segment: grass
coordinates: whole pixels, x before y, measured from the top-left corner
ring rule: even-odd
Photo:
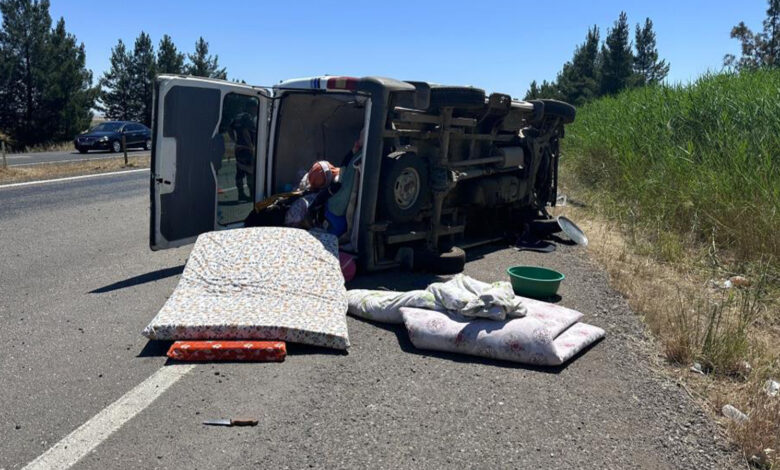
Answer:
[[[61,142],[56,142],[44,143],[32,146],[26,147],[22,151],[17,153],[31,153],[44,152],[67,151],[74,151],[74,144],[72,140]]]
[[[590,251],[606,268],[615,287],[624,293],[656,338],[667,365],[717,412],[728,402],[751,416],[745,425],[723,421],[748,459],[767,468],[780,465],[780,398],[770,398],[762,391],[767,379],[780,380],[780,265],[780,101],[780,70],[706,76],[687,86],[656,86],[632,90],[588,104],[578,110],[577,120],[567,129],[562,162],[562,179],[566,192],[588,205],[576,215],[584,219],[594,241]],[[724,290],[717,286],[737,274],[747,279],[749,284]],[[706,375],[690,372],[692,363],[699,363]]]
[[[639,224],[662,242],[657,247],[665,257],[677,258],[683,253],[674,240],[693,240],[714,245],[741,260],[753,261],[758,253],[780,260],[780,238],[775,235],[780,229],[780,108],[777,97],[780,92],[780,71],[760,71],[752,73],[706,76],[689,86],[660,86],[635,89],[614,97],[598,100],[581,109],[564,142],[565,168],[573,177],[572,182],[602,198],[601,208],[613,218]],[[675,239],[663,240],[664,235],[673,235]]]
[[[81,161],[62,163],[52,163],[24,166],[10,166],[6,169],[0,168],[0,184],[4,184],[56,178],[108,172],[128,169],[149,167],[150,157],[146,156],[128,156],[128,165],[124,165],[124,157],[111,157]]]

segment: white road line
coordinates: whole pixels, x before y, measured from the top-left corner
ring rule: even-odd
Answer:
[[[183,376],[194,368],[194,364],[165,366],[75,430],[26,466],[23,470],[66,469],[72,466],[89,453],[127,422],[147,407]]]
[[[28,182],[14,183],[4,185],[0,185],[0,190],[7,188],[12,188],[40,184],[60,182],[108,176],[149,171],[148,167],[143,169],[127,170],[114,172],[102,173],[60,178],[55,179],[31,181]]]

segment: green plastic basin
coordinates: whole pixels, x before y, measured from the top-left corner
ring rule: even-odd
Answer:
[[[555,296],[561,283],[566,278],[563,274],[554,270],[536,266],[515,266],[508,269],[511,284],[515,293],[522,296],[536,298],[547,298]]]

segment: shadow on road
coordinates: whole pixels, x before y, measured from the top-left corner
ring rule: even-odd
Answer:
[[[95,289],[89,292],[90,294],[105,293],[150,282],[181,274],[184,268],[184,265],[180,265],[174,267],[162,269],[136,276]]]

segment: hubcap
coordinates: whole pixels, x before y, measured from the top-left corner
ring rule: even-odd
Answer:
[[[113,144],[113,148],[115,152],[119,152],[121,150],[121,146],[119,142],[117,141],[116,140]]]
[[[151,147],[151,139],[147,139],[146,142],[146,147],[149,148]]]
[[[413,168],[407,166],[401,173],[396,180],[394,186],[394,195],[395,201],[398,207],[403,210],[410,208],[415,204],[419,196],[420,190],[420,174]]]

